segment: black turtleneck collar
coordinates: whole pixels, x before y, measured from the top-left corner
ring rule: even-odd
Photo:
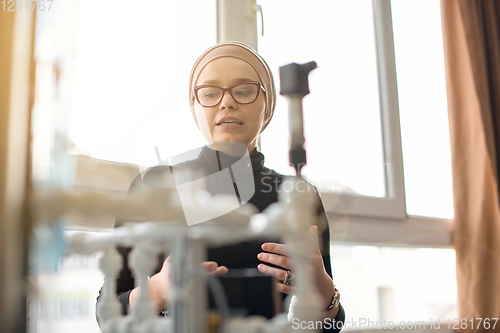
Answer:
[[[221,151],[217,151],[212,149],[205,145],[202,149],[198,158],[203,167],[209,171],[209,173],[214,173],[233,165],[239,161],[245,158],[246,151],[241,153],[241,156],[232,156],[225,153]],[[255,148],[250,154],[249,157],[251,164],[243,165],[243,167],[251,167],[254,175],[259,174],[263,170],[264,166],[264,155]],[[239,171],[243,172],[244,171],[241,167],[241,164],[239,164]]]

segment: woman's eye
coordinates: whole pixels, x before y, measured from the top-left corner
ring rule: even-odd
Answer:
[[[203,93],[205,94],[203,96],[207,98],[214,98],[220,95],[220,92],[215,90],[211,91],[207,91]]]
[[[251,93],[251,91],[247,90],[238,90],[234,93],[238,94],[236,95],[245,96]]]

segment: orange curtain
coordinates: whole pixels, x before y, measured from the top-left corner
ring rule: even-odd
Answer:
[[[500,0],[441,0],[448,106],[451,142],[454,202],[455,213],[454,224],[454,245],[457,260],[458,308],[460,318],[500,318],[500,213],[498,187],[498,169],[500,126],[500,36]],[[492,332],[492,325],[489,330],[482,324],[477,328],[479,321],[474,319],[474,330],[469,320],[463,332]],[[495,331],[500,331],[500,323],[497,323]]]

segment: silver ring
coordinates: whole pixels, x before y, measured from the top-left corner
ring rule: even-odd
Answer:
[[[291,285],[293,281],[293,277],[294,275],[291,271],[287,270],[286,271],[286,276],[284,280],[281,282],[286,285]]]

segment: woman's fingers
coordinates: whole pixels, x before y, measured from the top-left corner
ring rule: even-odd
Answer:
[[[285,270],[272,267],[269,266],[264,264],[259,264],[257,267],[261,272],[275,277],[280,281],[284,281],[286,277],[286,272]]]
[[[286,256],[290,254],[290,251],[287,245],[276,243],[262,243],[262,249],[271,253],[266,253],[262,252],[257,255],[258,259],[264,262],[272,264],[281,267],[282,269],[269,266],[265,264],[259,264],[257,267],[262,273],[273,276],[279,281],[277,286],[277,290],[281,292],[289,294],[292,290],[291,286],[280,283],[285,280],[286,276],[286,270],[293,271],[293,259]]]
[[[217,262],[213,261],[206,261],[201,263],[202,267],[207,271],[208,271],[208,274],[212,274],[220,276],[223,276],[227,274],[228,270],[229,269],[225,266],[219,266]],[[162,269],[162,271],[166,271],[169,269],[171,260],[171,256],[168,256],[164,261]]]
[[[269,253],[259,253],[257,256],[259,260],[279,266],[283,268],[283,269],[292,270],[293,262],[292,264],[292,259],[282,255],[271,254]]]
[[[294,286],[284,284],[279,281],[276,281],[275,284],[275,289],[279,292],[285,293],[288,294],[295,294],[295,290]]]
[[[309,232],[313,235],[315,244],[315,255],[319,255],[319,257],[323,257],[322,256],[319,246],[319,241],[317,233],[318,227],[315,225],[314,225],[309,228]]]
[[[169,255],[164,261],[162,267],[162,269],[167,269],[167,268],[169,265],[171,261],[171,255]]]
[[[291,251],[286,244],[282,244],[269,242],[267,243],[263,243],[261,247],[263,250],[272,253],[259,253],[258,257],[261,261],[275,265],[283,268],[283,269],[271,267],[265,264],[259,264],[258,267],[259,271],[275,277],[276,281],[275,287],[277,291],[288,294],[294,294],[294,285],[286,285],[282,283],[286,277],[286,270],[289,270],[293,272],[293,261]],[[311,274],[316,275],[323,273],[327,275],[323,265],[322,256],[319,245],[319,241],[317,233],[318,227],[314,225],[309,228],[309,232],[314,238],[314,250],[313,257],[318,259],[313,260],[314,264],[309,268]]]
[[[213,261],[205,261],[207,262],[203,262],[202,265],[208,272],[209,270],[209,274],[213,274],[221,276],[224,276],[228,271],[227,267],[223,266],[218,266],[217,262]]]
[[[283,244],[269,242],[261,244],[261,248],[265,251],[270,252],[286,256],[291,256],[291,254],[289,249],[287,245]]]
[[[293,257],[290,248],[285,244],[276,243],[270,242],[266,242],[261,245],[261,248],[265,251],[270,252],[289,257]],[[315,253],[312,255],[316,256],[318,255],[322,257],[319,245],[319,241],[317,233],[318,228],[315,224],[308,229],[309,233],[313,236],[315,244],[314,245],[314,249]]]
[[[213,261],[204,261],[206,262],[202,262],[202,266],[207,270],[210,272],[215,270],[219,267],[218,266],[217,262]]]
[[[227,274],[228,270],[228,268],[224,266],[221,266],[219,267],[213,271],[208,274],[211,274],[219,276],[225,276]]]

